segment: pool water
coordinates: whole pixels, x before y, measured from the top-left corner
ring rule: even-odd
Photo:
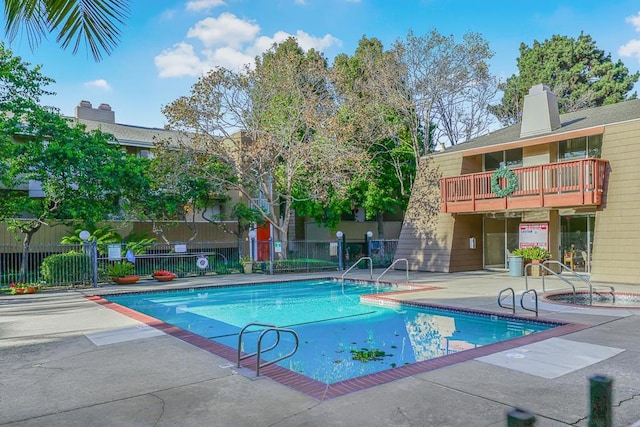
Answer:
[[[556,325],[432,308],[422,308],[400,305],[391,308],[361,303],[359,296],[378,292],[397,291],[397,287],[379,287],[348,281],[344,284],[333,279],[323,279],[245,286],[219,287],[106,296],[106,299],[236,349],[240,329],[250,322],[266,323],[295,330],[300,338],[300,347],[292,357],[279,362],[278,365],[327,384],[381,371],[549,329]],[[276,349],[263,354],[263,359],[272,360],[291,351],[294,345],[292,336],[283,333]],[[243,352],[256,352],[258,329],[250,329],[243,336]],[[266,348],[275,340],[275,333],[269,331],[261,345]]]

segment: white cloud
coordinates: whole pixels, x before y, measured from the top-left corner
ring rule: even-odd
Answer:
[[[239,47],[244,43],[253,40],[260,31],[260,26],[238,18],[233,14],[225,12],[217,18],[208,17],[200,21],[188,31],[187,37],[199,39],[205,46],[224,45],[229,45],[235,47]]]
[[[626,18],[626,22],[631,23],[635,29],[636,32],[640,32],[640,12],[638,12],[638,14],[634,16],[631,16]]]
[[[252,63],[255,57],[230,47],[223,47],[214,50],[210,50],[203,52],[206,57],[208,64],[211,64],[210,68],[221,67],[237,71],[241,70],[244,65]]]
[[[618,54],[623,57],[636,57],[640,63],[640,40],[637,39],[633,39],[621,46],[618,50]]]
[[[191,0],[186,3],[186,10],[191,11],[197,12],[205,10],[209,10],[213,8],[225,5],[225,2],[222,0]]]
[[[300,30],[296,32],[295,38],[297,39],[298,43],[304,50],[308,50],[312,48],[317,49],[315,50],[323,51],[330,47],[334,45],[341,46],[342,42],[338,39],[328,34],[320,38],[312,36],[305,32]]]
[[[193,46],[185,42],[181,42],[176,44],[171,48],[163,50],[161,54],[157,55],[154,59],[154,63],[159,71],[159,77],[163,78],[189,76],[198,76],[206,71],[206,66],[202,63],[200,59],[194,52]]]
[[[626,43],[618,48],[618,54],[623,57],[635,57],[640,63],[640,40],[636,39],[631,39]],[[626,17],[626,22],[630,23],[634,28],[636,32],[640,32],[640,12],[634,16]]]
[[[240,19],[230,13],[223,13],[216,18],[209,17],[200,21],[188,31],[187,36],[202,44],[202,50],[198,53],[194,47],[198,43],[179,42],[172,47],[164,50],[154,58],[155,64],[161,78],[189,76],[199,76],[208,71],[217,67],[224,67],[238,72],[246,65],[252,66],[255,57],[270,49],[276,43],[280,43],[292,36],[296,38],[301,48],[307,50],[313,48],[319,51],[323,51],[333,46],[341,46],[342,42],[330,34],[318,37],[309,34],[301,30],[297,31],[295,35],[282,31],[278,31],[272,36],[259,35],[260,27],[256,23]]]
[[[107,81],[103,79],[95,79],[97,80],[89,81],[84,83],[84,87],[89,88],[95,88],[102,89],[106,91],[111,91],[111,87]]]
[[[308,50],[312,48],[319,51],[323,51],[332,46],[341,46],[342,42],[338,39],[330,35],[326,35],[322,38],[314,37],[303,31],[299,30],[293,35],[283,31],[276,32],[273,37],[261,36],[257,38],[251,47],[246,50],[254,56],[259,55],[269,49],[276,43],[280,43],[291,37],[295,37],[300,47],[305,50]]]

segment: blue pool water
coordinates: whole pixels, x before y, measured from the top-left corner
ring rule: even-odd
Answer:
[[[554,325],[476,314],[462,313],[440,309],[403,306],[388,308],[360,303],[359,295],[398,290],[394,287],[380,287],[347,281],[344,285],[332,279],[276,283],[260,285],[206,288],[105,296],[106,299],[233,348],[237,348],[239,329],[251,322],[267,323],[295,330],[300,338],[300,347],[293,357],[277,362],[281,366],[328,384],[428,359],[549,329]],[[277,349],[262,355],[265,360],[271,360],[293,349],[293,338],[284,333]],[[258,331],[244,334],[244,352],[256,351]],[[266,335],[263,348],[270,344]],[[372,355],[372,349],[377,351],[376,357],[366,357]]]

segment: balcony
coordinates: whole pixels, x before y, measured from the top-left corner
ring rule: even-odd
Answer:
[[[499,197],[491,191],[491,178],[494,172],[483,172],[440,179],[441,201],[441,212],[450,213],[462,213],[483,212],[518,209],[575,207],[576,206],[601,205],[608,162],[601,159],[582,159],[577,160],[513,169],[518,183],[516,190],[506,197]],[[501,179],[501,187],[506,187],[506,179]]]

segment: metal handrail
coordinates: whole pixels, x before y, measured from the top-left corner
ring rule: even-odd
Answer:
[[[348,273],[360,263],[360,261],[365,260],[369,260],[370,262],[369,264],[370,268],[370,279],[374,278],[373,277],[373,262],[371,257],[365,257],[367,256],[359,258],[351,267],[348,268],[343,274],[340,281],[344,282],[344,278],[347,273]]]
[[[265,329],[260,335],[258,339],[257,350],[256,377],[260,375],[260,369],[269,365],[274,364],[295,354],[299,346],[299,336],[293,329],[273,327]],[[264,335],[271,331],[275,331],[279,334],[281,332],[291,333],[295,339],[295,345],[292,351],[280,357],[270,361],[260,364],[261,346],[262,339]],[[272,347],[271,347],[264,351],[269,351]]]
[[[552,264],[561,266],[561,274],[565,271],[570,272],[572,276],[577,278],[581,280],[586,283],[589,289],[589,304],[592,305],[593,303],[593,298],[594,288],[590,281],[585,278],[581,275],[572,270],[571,268],[564,264],[556,260],[545,260],[542,264],[546,266],[548,264]],[[609,288],[608,292],[612,295],[613,301],[615,303],[615,290],[613,286],[604,285],[603,288]],[[542,276],[543,291],[544,289],[544,276]],[[557,277],[561,277],[557,273],[553,272]],[[574,304],[575,302],[575,295],[574,297]],[[595,288],[597,294],[597,288]]]
[[[401,261],[404,261],[406,265],[406,281],[408,284],[409,280],[409,270],[408,259],[404,258],[400,258],[393,261],[393,263],[378,276],[376,280],[376,287],[378,287],[379,281],[382,276],[395,266],[395,264]]]
[[[538,317],[538,295],[536,290],[534,289],[529,289],[522,293],[520,299],[520,304],[523,310],[530,311],[535,313],[536,317]],[[525,307],[524,304],[524,298],[527,293],[533,293],[534,295],[535,309],[530,309]],[[515,309],[514,312],[515,314]]]
[[[525,288],[528,292],[529,289],[528,284],[528,276],[529,278],[528,272],[531,268],[530,267],[534,265],[538,265],[543,271],[541,272],[542,276],[542,282],[543,292],[546,292],[544,280],[544,271],[548,272],[566,283],[572,288],[573,292],[573,296],[574,304],[576,303],[576,289],[574,285],[567,279],[563,277],[548,267],[544,263],[536,264],[530,263],[525,265],[524,269],[525,283]]]
[[[240,369],[242,360],[255,356],[257,357],[256,368],[256,377],[260,375],[260,369],[292,356],[299,349],[299,335],[292,329],[278,327],[270,324],[255,322],[251,322],[243,327],[240,332],[238,339],[237,362],[237,367]],[[271,361],[266,362],[262,364],[260,362],[262,353],[272,350],[280,343],[280,332],[289,333],[293,335],[295,340],[295,345],[292,351]],[[259,335],[257,343],[257,351],[243,356],[241,355],[242,343],[242,337],[244,333],[249,326],[264,326],[265,328]],[[270,331],[275,331],[277,336],[274,344],[263,350],[262,347],[262,339]]]
[[[275,325],[257,322],[251,322],[244,326],[240,331],[238,335],[237,360],[237,367],[240,368],[241,366],[240,361],[259,354],[256,352],[242,356],[241,355],[242,343],[242,339],[243,335],[247,328],[254,326],[261,326],[269,328],[276,328]],[[276,347],[280,340],[280,335],[277,330],[277,337],[275,343],[269,348],[263,351],[268,351]]]
[[[513,314],[515,314],[515,292],[513,288],[509,287],[501,290],[498,295],[498,306],[502,308],[511,309]],[[510,291],[512,300],[512,304],[510,307],[508,306],[503,305],[502,300],[503,302],[502,295],[504,293],[508,291]]]

